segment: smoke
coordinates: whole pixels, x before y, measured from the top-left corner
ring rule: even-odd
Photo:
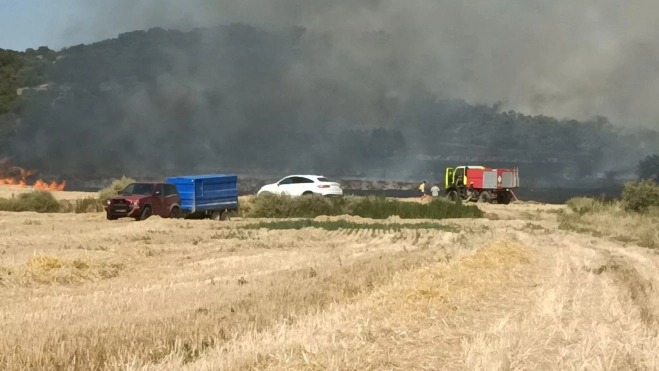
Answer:
[[[443,98],[460,98],[472,103],[494,104],[499,102],[504,110],[511,109],[533,115],[540,114],[584,120],[599,115],[625,127],[659,127],[659,106],[654,101],[659,92],[659,47],[658,38],[659,4],[650,0],[617,1],[613,0],[556,1],[526,0],[494,0],[454,1],[420,0],[334,0],[316,1],[294,0],[207,0],[175,1],[120,0],[111,2],[78,2],[82,16],[75,19],[69,32],[103,39],[124,31],[157,27],[182,29],[238,22],[267,27],[303,26],[314,32],[327,34],[332,43],[331,53],[306,65],[298,65],[287,78],[300,81],[327,79],[350,85],[356,75],[365,74],[389,95],[405,99],[411,91],[421,87]],[[366,40],[362,36],[367,32],[381,32],[387,42],[379,44],[377,38]],[[366,94],[361,87],[354,86],[355,93]]]
[[[161,174],[214,171],[292,172],[309,171],[331,174],[353,174],[367,168],[393,178],[403,173],[416,178],[435,170],[441,179],[442,164],[424,165],[408,157],[397,163],[388,160],[411,148],[411,154],[473,155],[482,158],[507,157],[513,167],[524,160],[574,156],[573,173],[631,170],[640,158],[659,147],[658,135],[615,136],[601,115],[622,128],[647,127],[659,130],[659,106],[652,101],[659,89],[657,9],[651,1],[633,0],[624,4],[613,1],[472,0],[467,2],[427,0],[204,0],[174,1],[118,0],[110,2],[79,1],[76,15],[61,37],[70,44],[108,40],[86,46],[65,48],[47,72],[50,88],[21,103],[19,115],[5,120],[16,131],[9,153],[26,166],[62,173],[93,175],[127,174],[139,177],[146,170]],[[570,121],[562,125],[548,117],[532,118],[505,111],[583,120],[583,125]],[[548,178],[549,169],[529,165],[524,175],[536,170],[539,178]],[[550,172],[563,178],[562,158]],[[362,131],[385,127],[388,131]]]

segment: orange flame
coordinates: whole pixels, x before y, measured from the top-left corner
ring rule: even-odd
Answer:
[[[28,182],[27,178],[35,174],[38,171],[34,170],[25,169],[15,166],[11,166],[6,158],[0,159],[0,185],[8,185],[23,188],[28,187]],[[66,181],[59,183],[52,181],[48,183],[40,179],[33,184],[32,188],[40,190],[61,191],[65,189]]]
[[[33,186],[35,189],[44,190],[51,190],[60,191],[64,190],[64,189],[66,185],[66,181],[62,181],[62,182],[63,183],[59,184],[55,181],[53,181],[49,184],[40,179],[38,180],[37,180]]]

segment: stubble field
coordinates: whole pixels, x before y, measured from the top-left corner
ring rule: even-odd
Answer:
[[[653,250],[605,236],[559,229],[558,215],[564,206],[515,204],[481,206],[487,215],[482,219],[380,221],[349,217],[315,218],[319,227],[295,230],[246,228],[260,220],[250,219],[221,222],[151,218],[141,223],[130,220],[106,221],[103,214],[45,214],[0,212],[0,370],[396,370],[650,370],[659,368],[659,296],[656,292],[659,257]],[[349,220],[352,228],[333,230],[326,221]],[[395,224],[377,229],[364,223]]]

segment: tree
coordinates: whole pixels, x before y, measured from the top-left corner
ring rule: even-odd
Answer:
[[[649,179],[659,183],[659,155],[655,155],[651,155],[640,161],[638,165],[637,175],[639,176],[639,180]]]

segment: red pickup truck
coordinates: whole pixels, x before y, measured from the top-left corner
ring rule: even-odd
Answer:
[[[116,196],[111,197],[106,201],[105,208],[108,220],[116,220],[120,218],[129,217],[139,220],[144,220],[153,215],[157,215],[166,218],[179,218],[181,214],[180,211],[180,197],[177,189],[175,185],[168,183],[132,183],[127,186]]]

